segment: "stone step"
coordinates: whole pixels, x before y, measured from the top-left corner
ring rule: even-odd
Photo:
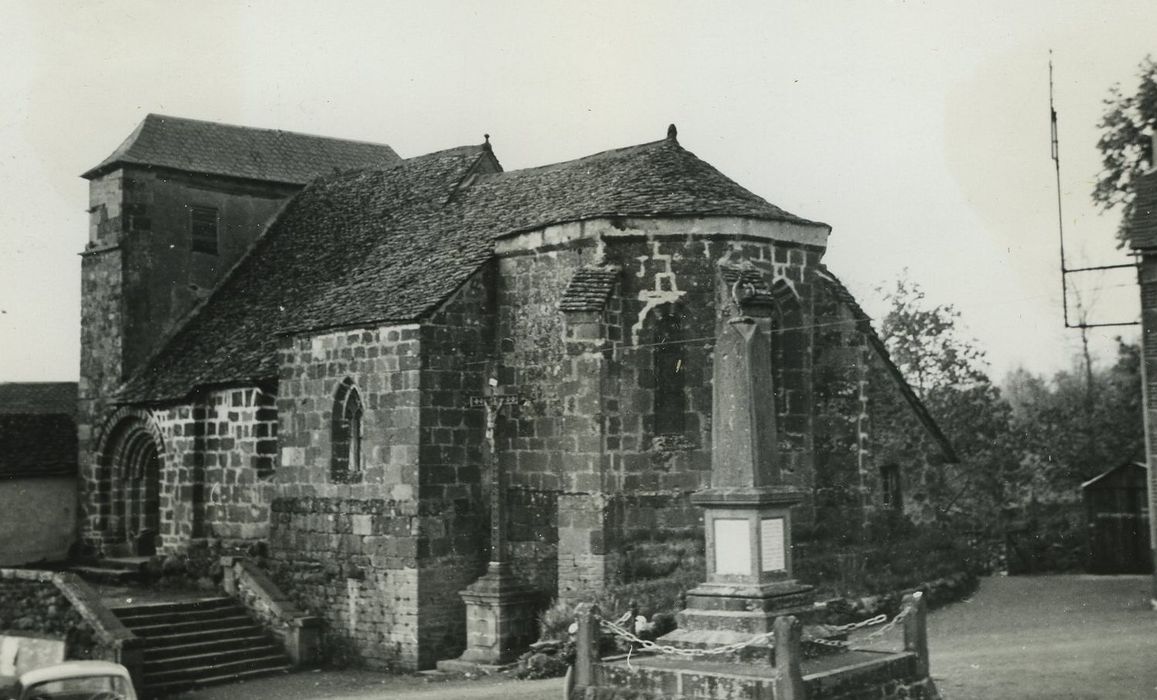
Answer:
[[[208,676],[204,678],[199,678],[195,681],[189,680],[175,680],[150,686],[146,698],[166,698],[173,694],[191,690],[194,688],[231,683],[241,683],[241,681],[272,676],[284,675],[290,671],[289,666],[287,665],[280,668],[257,669],[250,671],[244,671],[218,676]]]
[[[203,679],[210,679],[262,671],[266,672],[288,670],[289,666],[284,655],[275,653],[252,658],[230,659],[214,663],[168,669],[154,673],[144,672],[144,686],[154,691],[159,687],[180,683],[203,684]]]
[[[181,613],[192,611],[213,610],[218,610],[222,608],[241,608],[238,604],[230,598],[218,596],[177,601],[169,601],[154,603],[141,603],[112,607],[113,612],[123,621],[135,618],[160,614]]]
[[[145,625],[132,625],[121,619],[133,634],[147,638],[172,634],[181,634],[185,632],[212,632],[218,629],[244,627],[256,627],[255,622],[245,614],[232,611],[227,611],[216,617],[198,620],[171,620],[167,622],[150,621]]]
[[[273,658],[279,659],[281,663],[286,662],[280,650],[271,642],[267,640],[244,647],[212,650],[192,654],[171,656],[166,658],[157,658],[146,656],[142,671],[146,677],[159,675],[168,672],[185,670],[191,668],[202,668],[218,665]]]
[[[123,606],[113,610],[122,623],[143,640],[143,679],[147,697],[156,697],[206,685],[234,682],[262,675],[289,671],[291,664],[284,652],[256,622],[245,608],[231,598],[216,596],[212,597]]]
[[[147,556],[127,556],[125,557],[105,557],[98,560],[97,564],[104,568],[112,568],[121,569],[138,572],[144,571],[146,565],[150,562],[152,558]]]
[[[233,605],[174,611],[140,612],[132,615],[122,615],[118,613],[118,617],[124,624],[132,629],[157,625],[193,622],[217,619],[228,616],[242,616],[249,617],[246,610],[238,606]]]
[[[283,675],[290,671],[288,664],[281,668],[255,669],[248,671],[241,671],[215,676],[208,676],[195,680],[173,680],[148,686],[148,692],[142,697],[149,698],[168,698],[177,693],[182,693],[196,688],[233,683],[241,683],[245,680]]]
[[[119,585],[128,585],[140,582],[141,572],[118,568],[106,567],[95,565],[87,565],[85,566],[74,566],[70,570],[89,583]]]
[[[266,635],[255,633],[251,635],[240,635],[205,641],[150,645],[144,649],[144,658],[146,663],[163,660],[174,657],[190,656],[209,652],[242,649],[272,643]],[[164,638],[152,638],[149,642],[162,642]]]

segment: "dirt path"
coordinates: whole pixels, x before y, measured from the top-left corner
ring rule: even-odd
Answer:
[[[1148,608],[1149,577],[1043,576],[987,578],[973,598],[932,614],[929,623],[932,674],[946,700],[1127,700],[1157,697],[1157,614]]]
[[[318,671],[293,674],[239,684],[207,689],[175,696],[173,700],[291,700],[439,700],[443,698],[458,700],[553,700],[562,698],[563,679],[520,681],[497,677],[473,679],[433,680],[423,676],[395,676],[365,671]]]

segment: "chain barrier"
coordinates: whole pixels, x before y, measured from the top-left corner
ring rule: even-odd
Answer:
[[[637,645],[641,650],[661,654],[688,657],[700,657],[724,655],[736,652],[748,647],[762,644],[771,641],[774,636],[773,632],[760,634],[743,641],[711,648],[684,648],[661,644],[641,638],[621,625],[623,618],[613,621],[600,617],[599,620],[601,629],[632,645]],[[905,606],[890,622],[884,613],[859,622],[836,626],[828,626],[827,629],[833,634],[841,634],[868,627],[882,624],[883,626],[862,638],[855,640],[857,644],[864,644],[879,638],[888,633],[904,620],[913,611],[913,606]],[[802,642],[847,650],[852,648],[849,641],[833,640],[822,637],[806,636]]]
[[[823,646],[836,647],[846,650],[863,650],[863,645],[874,641],[882,637],[891,631],[908,617],[914,611],[914,606],[907,605],[893,618],[878,629],[863,637],[853,640],[833,640],[822,638],[805,637],[802,641]],[[846,632],[865,627],[885,623],[887,616],[882,614],[864,621],[841,626],[836,629],[840,632]],[[852,647],[853,642],[857,645]]]

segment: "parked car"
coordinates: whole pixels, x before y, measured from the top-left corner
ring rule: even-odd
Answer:
[[[101,661],[68,661],[63,663],[25,672],[17,678],[0,676],[0,700],[138,700],[127,668],[119,664]]]

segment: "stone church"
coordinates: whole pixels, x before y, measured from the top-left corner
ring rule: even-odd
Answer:
[[[681,146],[673,126],[663,139],[536,168],[505,172],[488,141],[402,160],[389,146],[151,115],[109,157],[83,175],[90,181],[90,238],[83,255],[82,358],[79,413],[83,540],[95,553],[180,554],[199,548],[257,553],[273,579],[372,666],[425,668],[464,649],[466,624],[461,592],[487,569],[493,473],[507,474],[503,497],[513,576],[548,601],[614,585],[654,541],[702,539],[702,512],[688,497],[709,482],[713,346],[725,305],[737,295],[762,295],[773,303],[771,348],[775,392],[764,400],[777,425],[777,451],[786,477],[810,495],[798,509],[797,528],[820,527],[830,518],[893,509],[924,518],[944,463],[955,461],[949,444],[894,366],[862,310],[822,260],[831,228],[785,211],[740,186]],[[876,445],[882,405],[902,406],[886,420],[908,439]]]

